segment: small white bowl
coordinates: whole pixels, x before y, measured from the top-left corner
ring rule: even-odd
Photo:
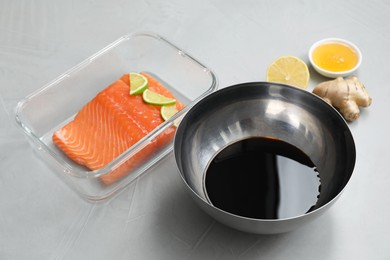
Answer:
[[[320,74],[326,77],[333,78],[349,76],[350,75],[357,70],[360,65],[362,61],[362,56],[361,52],[357,46],[351,42],[348,41],[343,39],[337,38],[328,38],[318,41],[313,44],[309,50],[309,60],[314,69]],[[352,69],[344,71],[336,72],[326,70],[318,66],[314,61],[312,55],[314,50],[319,46],[326,43],[341,43],[349,46],[350,47],[355,50],[358,56],[358,61],[357,63]]]

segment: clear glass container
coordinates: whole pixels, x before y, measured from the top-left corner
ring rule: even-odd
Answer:
[[[19,102],[16,108],[16,121],[26,135],[29,142],[39,155],[67,184],[84,198],[91,201],[100,201],[108,199],[132,182],[173,150],[173,139],[165,145],[153,151],[143,162],[138,164],[116,181],[112,182],[101,181],[106,176],[115,172],[126,170],[126,164],[131,164],[131,160],[149,146],[154,140],[167,131],[171,131],[184,115],[196,102],[217,89],[217,79],[211,70],[179,48],[162,37],[152,33],[134,33],[122,37],[85,60]],[[127,72],[146,72],[155,77],[179,99],[186,107],[154,130],[106,166],[98,170],[92,171],[70,160],[52,141],[52,136],[55,131],[71,121],[80,109],[106,87]]]

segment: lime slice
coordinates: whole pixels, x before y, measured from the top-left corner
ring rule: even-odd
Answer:
[[[162,106],[160,111],[161,113],[162,118],[166,121],[167,120],[171,117],[178,112],[178,111],[175,104],[174,105],[170,105]]]
[[[296,87],[301,88],[305,90],[309,82],[310,74],[308,68],[305,62],[298,58],[294,56],[282,56],[274,61],[268,68],[266,73],[267,81],[275,82],[289,84]]]
[[[146,88],[147,90],[148,85],[148,81],[146,77],[141,74],[133,72],[134,73],[129,73],[130,85],[130,95],[135,95],[143,93]]]
[[[148,89],[146,89],[143,93],[143,98],[144,102],[155,105],[163,105],[161,106],[168,105],[172,105],[176,103],[176,99],[170,98],[155,92],[151,91]]]

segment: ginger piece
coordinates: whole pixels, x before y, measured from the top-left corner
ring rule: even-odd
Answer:
[[[372,99],[369,95],[365,87],[362,82],[358,80],[357,76],[352,76],[346,79],[339,77],[333,80],[323,82],[318,85],[314,88],[312,92],[318,96],[322,98],[331,105],[339,110],[339,111],[347,121],[351,122],[359,118],[360,114],[359,106],[366,107],[372,103]]]

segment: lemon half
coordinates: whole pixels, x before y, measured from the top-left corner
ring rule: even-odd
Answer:
[[[307,64],[297,57],[293,56],[282,56],[277,59],[269,65],[266,75],[266,80],[270,82],[274,82],[288,84],[299,88],[306,89],[310,79],[310,75]]]

